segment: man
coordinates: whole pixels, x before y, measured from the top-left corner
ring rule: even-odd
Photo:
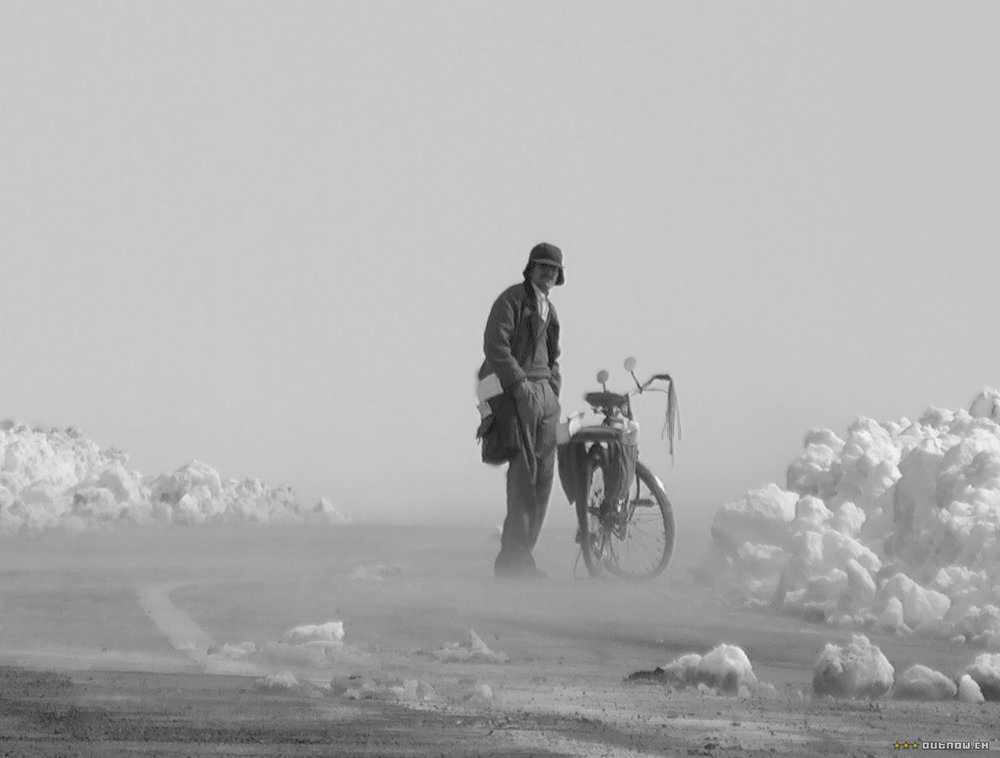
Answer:
[[[549,297],[550,289],[565,282],[561,249],[549,243],[540,243],[530,251],[523,282],[509,287],[494,301],[484,332],[484,362],[478,374],[481,380],[495,373],[504,395],[513,398],[512,408],[515,413],[520,452],[509,461],[506,482],[507,511],[501,539],[501,549],[495,561],[495,573],[498,578],[541,578],[546,576],[536,565],[532,553],[544,520],[553,483],[561,380],[559,368],[559,321]]]

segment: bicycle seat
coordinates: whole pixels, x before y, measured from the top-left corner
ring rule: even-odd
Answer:
[[[603,391],[599,392],[590,392],[585,394],[584,398],[587,403],[593,407],[604,408],[624,407],[627,402],[627,397],[621,394],[612,392]]]
[[[583,427],[574,433],[570,439],[571,442],[608,442],[621,439],[621,431],[612,427],[601,425]]]

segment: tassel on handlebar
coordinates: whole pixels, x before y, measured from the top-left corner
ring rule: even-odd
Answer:
[[[665,421],[663,429],[661,433],[661,439],[667,437],[669,441],[669,445],[672,462],[674,461],[674,445],[675,435],[678,440],[681,438],[681,429],[679,408],[675,386],[675,381],[671,378],[669,385],[667,407]]]

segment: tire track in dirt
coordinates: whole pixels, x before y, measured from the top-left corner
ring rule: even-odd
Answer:
[[[138,602],[140,607],[153,622],[174,649],[184,653],[207,673],[259,676],[263,673],[255,664],[244,661],[236,661],[208,654],[214,645],[212,638],[196,623],[192,617],[175,605],[170,596],[172,591],[184,586],[183,584],[156,584],[138,588]]]

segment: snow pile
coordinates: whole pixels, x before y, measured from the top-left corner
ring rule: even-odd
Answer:
[[[653,680],[680,689],[690,687],[723,694],[744,696],[757,692],[761,686],[743,649],[733,645],[721,644],[703,656],[698,654],[686,654],[651,672],[637,672],[630,675],[629,680]]]
[[[493,652],[471,628],[469,634],[469,643],[465,646],[454,642],[446,644],[444,648],[434,651],[433,656],[440,662],[463,662],[507,663],[508,659],[507,654]]]
[[[844,440],[828,429],[812,431],[805,438],[804,452],[788,466],[786,487],[768,484],[721,508],[713,518],[711,554],[698,572],[702,579],[743,598],[746,603],[848,628],[891,630],[900,633],[917,632],[1000,649],[1000,391],[989,389],[978,395],[967,412],[931,408],[917,421],[879,422],[862,417],[849,427]]]
[[[297,501],[291,487],[270,488],[258,479],[223,480],[213,467],[195,460],[166,475],[146,476],[127,468],[128,456],[115,448],[103,449],[72,427],[66,430],[33,428],[9,420],[0,422],[0,534],[63,528],[81,529],[96,525],[160,523],[194,524],[242,522],[271,523],[346,523],[350,521],[325,498],[309,509]]]
[[[931,701],[952,699],[956,696],[958,689],[955,683],[944,674],[921,664],[914,664],[904,671],[896,680],[894,686],[894,694],[896,698],[903,699]]]
[[[813,677],[813,691],[817,696],[829,695],[835,697],[876,699],[885,696],[892,687],[894,669],[878,647],[874,645],[863,635],[854,635],[846,649],[831,643],[826,645],[815,665]]]

